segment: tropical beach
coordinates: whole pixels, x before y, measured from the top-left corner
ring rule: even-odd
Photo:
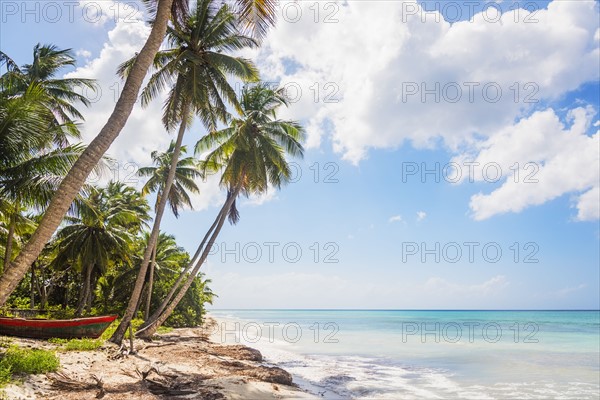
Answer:
[[[0,399],[435,399],[598,399],[600,382],[600,4],[594,0],[477,1],[215,0],[80,0],[72,2],[3,0],[0,4]]]
[[[135,340],[136,354],[122,355],[117,347],[107,345],[95,350],[85,351],[65,350],[64,346],[23,339],[11,341],[22,347],[58,351],[61,368],[60,372],[28,377],[21,383],[8,386],[3,393],[10,399],[78,399],[89,398],[128,399],[194,398],[199,399],[308,399],[317,398],[299,389],[292,381],[292,376],[280,368],[264,365],[261,352],[242,345],[225,346],[211,341],[210,334],[215,321],[209,320],[204,328],[180,328],[156,338],[151,344]]]

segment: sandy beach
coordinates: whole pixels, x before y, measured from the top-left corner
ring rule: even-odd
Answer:
[[[62,366],[58,372],[45,375],[32,375],[24,378],[21,384],[7,386],[4,390],[7,399],[70,399],[75,400],[101,398],[106,399],[203,399],[207,400],[220,399],[313,399],[317,397],[303,391],[294,384],[289,373],[279,368],[266,365],[261,354],[257,350],[241,345],[222,345],[213,340],[219,333],[214,327],[215,321],[209,318],[203,327],[175,329],[171,332],[159,336],[150,343],[135,339],[136,354],[128,354],[110,343],[95,351],[57,351]],[[14,344],[24,347],[54,349],[60,347],[44,341],[12,338]]]

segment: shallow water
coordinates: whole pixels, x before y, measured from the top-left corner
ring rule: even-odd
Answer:
[[[600,399],[600,311],[360,311],[338,310],[214,310],[209,313],[221,320],[223,334],[221,340],[228,343],[242,343],[261,350],[269,362],[288,370],[303,387],[326,398],[387,399],[407,398],[522,399],[558,398],[567,399]]]

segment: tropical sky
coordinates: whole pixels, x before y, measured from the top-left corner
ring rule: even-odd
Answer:
[[[286,87],[293,103],[281,118],[299,119],[307,128],[305,160],[294,161],[294,181],[280,191],[272,190],[264,197],[241,200],[239,225],[225,227],[204,270],[218,296],[215,308],[538,309],[598,309],[600,305],[600,118],[600,11],[597,1],[457,2],[379,1],[281,1],[278,22],[260,49],[244,54],[257,62],[263,79]],[[115,74],[117,66],[140,50],[149,31],[144,8],[138,1],[1,1],[0,48],[20,64],[29,63],[37,41],[73,49],[78,58],[77,69],[64,73],[98,80],[100,90],[88,111],[81,107],[86,120],[82,128],[88,141],[96,135],[112,110],[122,83]],[[150,104],[148,113],[138,106],[109,152],[116,161],[109,177],[90,177],[91,182],[113,178],[141,187],[135,172],[139,166],[150,165],[150,151],[166,149],[170,140],[160,121],[161,101]],[[201,194],[194,198],[194,210],[184,211],[178,220],[169,214],[161,226],[191,253],[216,215],[224,197],[214,176],[201,185]],[[189,154],[205,131],[197,122],[187,136]]]

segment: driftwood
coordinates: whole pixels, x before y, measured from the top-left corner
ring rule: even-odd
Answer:
[[[172,346],[177,344],[179,343],[173,342],[167,342],[169,343],[156,344],[152,344],[144,346],[141,350],[143,351],[144,350],[151,348],[163,347],[168,346]]]
[[[156,367],[150,367],[147,371],[141,371],[136,368],[136,372],[140,377],[147,388],[152,394],[159,395],[180,396],[192,394],[196,393],[196,391],[189,388],[192,382],[177,382],[179,376],[174,374],[160,373]],[[153,379],[148,378],[152,372],[158,377]]]
[[[74,379],[61,372],[55,372],[57,373],[48,374],[48,378],[50,379],[52,387],[71,391],[81,391],[98,389],[98,392],[95,398],[100,398],[104,397],[106,393],[104,389],[104,385],[102,379],[97,377],[96,375],[91,375],[93,382]]]

